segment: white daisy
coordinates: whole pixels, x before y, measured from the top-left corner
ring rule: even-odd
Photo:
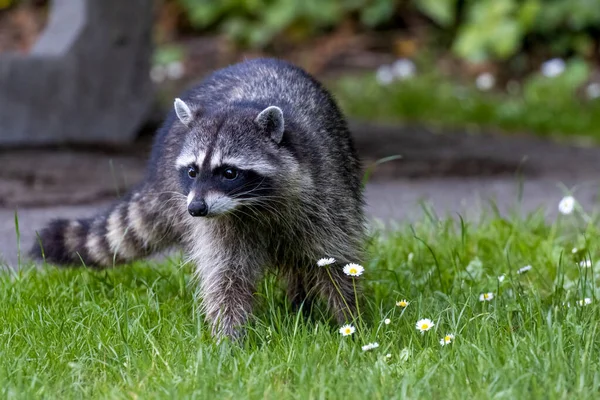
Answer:
[[[490,292],[486,293],[484,293],[480,294],[479,299],[479,301],[491,301],[494,297],[494,293]]]
[[[392,322],[391,321],[389,318],[386,318],[384,321],[385,324],[388,325]]]
[[[591,268],[592,266],[592,261],[588,259],[584,260],[582,260],[579,264],[580,267],[585,268]]]
[[[505,280],[505,276],[504,274],[499,276],[498,275],[498,279],[499,283],[501,283]]]
[[[541,67],[541,72],[544,76],[552,78],[558,76],[564,72],[566,65],[564,60],[559,58],[554,58],[543,63]]]
[[[571,214],[573,212],[575,205],[575,200],[573,196],[566,196],[560,200],[558,207],[559,211],[559,212],[565,215]]]
[[[320,267],[330,265],[336,262],[337,261],[333,258],[322,258],[317,261],[317,265]]]
[[[385,357],[388,359],[392,357],[391,353],[388,353],[388,355],[387,353]]]
[[[431,329],[435,324],[434,322],[429,319],[425,318],[418,321],[417,321],[416,325],[416,329],[420,331],[422,333]]]
[[[379,84],[384,86],[388,85],[393,82],[394,78],[394,73],[391,66],[385,65],[381,65],[377,70],[376,75],[376,79]]]
[[[586,92],[587,97],[591,100],[595,99],[600,98],[600,83],[596,82],[593,82],[588,85],[585,90]]]
[[[349,324],[343,326],[339,329],[339,333],[343,335],[341,336],[347,336],[352,335],[355,331],[355,327]]]
[[[183,63],[179,61],[175,61],[170,63],[165,67],[167,77],[173,80],[177,80],[183,77],[185,71]]]
[[[150,73],[150,77],[153,83],[159,83],[163,82],[166,78],[166,69],[164,66],[160,65],[156,65],[151,68]]]
[[[404,299],[396,302],[396,306],[403,308],[405,308],[411,303]]]
[[[590,298],[584,298],[583,300],[579,300],[578,299],[577,304],[581,306],[586,305],[588,305],[592,303],[592,299]]]
[[[405,80],[415,75],[416,70],[416,66],[411,60],[407,59],[399,59],[393,63],[392,68],[393,73],[395,77],[401,80]]]
[[[345,266],[344,265],[343,272],[347,275],[357,277],[363,274],[364,270],[364,267],[358,264],[352,263],[350,263]]]
[[[476,86],[479,90],[486,91],[492,89],[495,84],[495,78],[491,73],[487,72],[480,74],[477,77],[475,82]]]
[[[527,265],[517,270],[517,274],[522,274],[527,272],[531,270],[532,268],[532,266],[531,265]]]
[[[447,334],[442,338],[440,340],[440,344],[443,346],[452,343],[455,337],[453,334]]]
[[[369,343],[366,345],[362,346],[362,350],[364,351],[368,351],[376,348],[380,346],[379,345],[377,342],[372,342],[374,343]]]

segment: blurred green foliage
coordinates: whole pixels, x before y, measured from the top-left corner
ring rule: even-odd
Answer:
[[[264,0],[177,0],[192,25],[198,29],[219,29],[240,45],[252,47],[265,47],[284,34],[286,38],[303,39],[337,27],[345,21],[351,19],[364,29],[377,29],[383,27],[392,27],[401,20],[416,19],[429,21],[431,30],[438,37],[451,38],[450,49],[458,56],[471,61],[502,60],[509,58],[524,48],[526,42],[536,42],[548,48],[548,52],[559,55],[578,54],[588,54],[592,48],[595,35],[600,34],[600,2],[596,0]]]
[[[382,23],[388,21],[393,14],[395,6],[395,0],[304,0],[300,1],[290,0],[225,0],[221,1],[205,0],[178,0],[186,12],[189,20],[195,27],[204,29],[214,27],[218,27],[238,43],[252,47],[261,47],[268,44],[281,33],[285,32],[290,36],[302,39],[336,26],[352,14],[356,16],[365,27],[376,27]]]
[[[506,59],[521,50],[525,40],[536,41],[543,43],[550,43],[550,52],[556,54],[589,53],[593,44],[592,38],[600,27],[600,2],[593,0],[481,0],[468,2],[465,21],[461,25],[453,47],[456,54],[472,61],[480,61],[488,59]],[[437,0],[436,3],[447,3],[449,8],[457,0]],[[425,12],[433,18],[436,14],[430,9]],[[420,3],[424,0],[415,0]]]
[[[398,81],[383,85],[372,76],[348,76],[331,83],[330,87],[344,112],[353,117],[362,119],[394,122],[398,121],[420,123],[433,126],[463,128],[470,127],[474,130],[497,129],[508,132],[527,132],[544,136],[590,138],[596,142],[600,141],[600,98],[584,100],[576,95],[581,86],[589,77],[589,66],[579,58],[567,62],[564,72],[554,77],[544,76],[541,72],[533,73],[520,83],[512,80],[509,91],[482,91],[473,84],[466,84],[451,80],[437,72],[423,73],[406,80]]]

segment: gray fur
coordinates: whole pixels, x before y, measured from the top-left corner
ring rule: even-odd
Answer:
[[[304,71],[283,61],[257,58],[217,71],[182,96],[182,102],[195,112],[189,121],[173,109],[157,134],[145,181],[107,211],[93,218],[74,222],[56,221],[41,232],[40,236],[47,261],[63,264],[87,264],[105,267],[142,257],[172,244],[182,246],[195,267],[202,299],[202,309],[216,337],[239,337],[252,312],[253,295],[261,278],[270,270],[278,271],[287,281],[290,300],[296,305],[321,297],[325,299],[340,324],[356,316],[352,280],[343,274],[342,267],[346,262],[360,262],[363,257],[364,227],[360,166],[345,120],[331,97],[322,86]],[[338,262],[328,267],[318,267],[315,262],[322,257],[334,257]],[[191,216],[191,207],[206,206],[206,216]]]

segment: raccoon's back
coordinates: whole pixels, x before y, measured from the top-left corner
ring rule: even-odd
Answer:
[[[317,130],[335,128],[342,124],[345,128],[345,122],[340,111],[330,95],[319,82],[299,67],[282,60],[275,59],[259,58],[232,65],[213,73],[197,86],[186,94],[189,99],[209,109],[235,106],[237,104],[251,103],[261,106],[277,105],[285,111],[289,120],[297,125]]]

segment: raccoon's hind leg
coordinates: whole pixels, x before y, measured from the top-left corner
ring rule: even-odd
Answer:
[[[141,258],[172,243],[175,238],[171,220],[164,215],[164,204],[170,204],[169,199],[154,193],[150,187],[141,187],[114,204],[104,212],[88,219],[70,220],[60,219],[52,222],[39,233],[38,241],[33,245],[29,254],[34,258],[61,265],[81,265],[106,267]]]
[[[292,303],[292,309],[297,312],[301,309],[304,314],[308,315],[311,311],[314,298],[314,293],[310,293],[307,289],[306,275],[301,268],[290,268],[283,272],[283,277],[286,284],[286,292],[288,300]]]

